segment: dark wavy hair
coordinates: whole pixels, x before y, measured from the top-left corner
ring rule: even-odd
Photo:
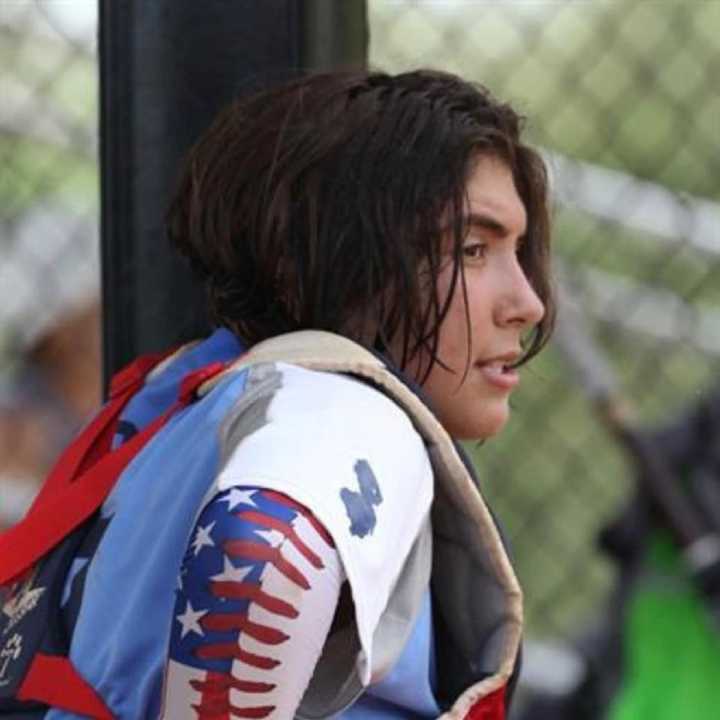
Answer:
[[[222,112],[189,153],[167,218],[169,238],[205,281],[213,322],[231,329],[251,344],[281,333],[310,328],[335,332],[383,349],[400,338],[402,368],[422,348],[437,362],[438,331],[458,282],[465,294],[462,248],[467,229],[464,217],[466,182],[479,155],[495,156],[508,164],[528,217],[528,228],[518,259],[547,312],[525,340],[524,362],[539,351],[549,337],[555,314],[549,278],[550,227],[545,166],[538,153],[520,141],[523,119],[508,105],[499,102],[484,88],[447,73],[421,70],[395,75],[374,72],[330,73],[307,76],[235,102]],[[441,265],[442,241],[452,232],[455,263],[450,295],[444,299],[427,290],[426,279],[420,277],[419,267],[428,268],[433,288]]]

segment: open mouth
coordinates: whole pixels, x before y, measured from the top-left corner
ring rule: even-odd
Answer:
[[[478,367],[487,381],[504,389],[511,389],[516,386],[519,381],[519,376],[517,371],[511,363],[505,363],[501,361],[491,361],[478,364]]]
[[[478,367],[492,373],[501,374],[514,371],[514,365],[510,362],[505,363],[505,362],[499,360],[483,362],[478,363]]]

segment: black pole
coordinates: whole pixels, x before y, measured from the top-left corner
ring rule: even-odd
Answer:
[[[300,0],[303,43],[300,48],[301,64],[305,69],[326,70],[349,66],[356,67],[366,65],[369,33],[368,26],[366,0]]]
[[[101,210],[104,374],[106,380],[135,355],[164,348],[208,331],[203,294],[182,262],[173,255],[164,236],[163,218],[181,158],[219,109],[236,95],[285,78],[299,70],[365,64],[367,39],[366,0],[150,0],[100,0],[101,180]]]

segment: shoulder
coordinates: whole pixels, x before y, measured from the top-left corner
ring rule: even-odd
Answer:
[[[296,366],[286,365],[281,367],[285,381],[272,409],[278,418],[287,413],[319,414],[328,419],[342,419],[342,424],[338,430],[342,435],[354,429],[361,429],[373,435],[384,436],[387,431],[400,435],[402,440],[419,439],[407,414],[394,400],[369,382],[351,375],[310,370]]]
[[[222,435],[224,465],[239,449],[252,447],[257,452],[272,449],[278,458],[287,450],[296,459],[326,463],[333,462],[340,453],[370,453],[374,456],[402,456],[404,466],[412,466],[413,461],[425,466],[427,459],[423,441],[405,411],[389,397],[375,387],[356,377],[337,373],[317,371],[282,363],[275,363],[251,368],[244,381],[244,391],[226,418]]]
[[[361,411],[368,413],[378,413],[379,417],[392,418],[397,422],[410,423],[406,415],[392,399],[369,383],[359,378],[348,374],[314,370],[299,366],[285,363],[274,363],[269,365],[261,365],[258,369],[263,376],[274,371],[278,377],[277,388],[283,390],[275,396],[283,410],[288,409],[292,402],[295,411],[310,407],[325,412],[346,412],[350,409],[355,411],[354,415],[362,419]]]
[[[253,485],[283,492],[309,508],[330,532],[341,552],[371,556],[377,554],[376,561],[381,562],[387,548],[394,547],[401,556],[407,552],[429,510],[433,493],[433,473],[423,441],[405,412],[384,393],[356,378],[278,363],[256,368],[247,378],[246,391],[226,421],[221,441],[223,457],[217,488],[221,491],[237,485]]]
[[[422,439],[404,410],[378,389],[353,377],[332,373],[315,371],[281,363],[253,367],[246,380],[244,393],[227,417],[221,432],[222,455],[219,490],[241,484],[257,485],[284,492],[312,509],[333,534],[340,524],[354,537],[365,537],[379,531],[381,517],[385,515],[398,532],[402,532],[404,516],[425,514],[431,502],[433,479],[431,465]]]
[[[245,378],[245,391],[226,418],[221,433],[221,468],[214,490],[221,493],[244,485],[281,493],[307,508],[332,538],[351,587],[360,641],[369,658],[373,634],[406,562],[426,525],[433,496],[433,471],[422,439],[404,410],[378,389],[353,377],[277,363],[254,367]]]

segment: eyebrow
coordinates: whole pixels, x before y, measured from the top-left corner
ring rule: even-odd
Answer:
[[[482,229],[487,231],[498,237],[506,237],[511,234],[509,229],[501,222],[491,215],[480,213],[470,213],[464,216],[464,220],[468,226]],[[520,235],[520,239],[524,238],[526,232]]]

